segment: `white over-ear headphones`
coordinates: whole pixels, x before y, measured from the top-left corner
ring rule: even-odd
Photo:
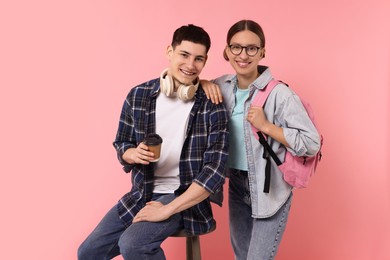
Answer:
[[[174,82],[171,76],[168,75],[168,69],[166,69],[161,73],[160,80],[160,88],[162,92],[163,93],[167,96],[171,96],[174,92]],[[199,84],[199,80],[198,79],[195,85],[186,85],[180,84],[177,90],[177,95],[180,99],[184,101],[191,100],[194,96],[197,90]]]

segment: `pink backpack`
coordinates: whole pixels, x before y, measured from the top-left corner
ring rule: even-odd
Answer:
[[[267,160],[264,190],[265,194],[269,192],[271,175],[270,172],[270,159],[268,155],[270,155],[277,165],[283,174],[283,178],[287,183],[296,188],[304,188],[308,186],[309,179],[314,173],[318,163],[321,159],[322,155],[321,150],[323,143],[323,137],[320,132],[321,143],[320,141],[320,148],[316,155],[312,157],[307,157],[305,156],[301,157],[292,155],[287,149],[283,164],[279,159],[271,148],[263,134],[254,127],[252,125],[252,130],[255,136],[264,147],[264,152],[263,157]],[[269,94],[275,86],[282,83],[282,82],[272,79],[264,89],[259,91],[251,104],[254,105],[263,107]],[[302,103],[314,125],[318,131],[314,118],[313,111],[308,103],[301,99]]]

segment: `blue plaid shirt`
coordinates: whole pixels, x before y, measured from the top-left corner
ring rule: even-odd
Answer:
[[[190,113],[185,139],[181,154],[179,166],[180,172],[180,186],[175,193],[180,196],[194,181],[209,192],[214,193],[220,190],[225,180],[225,165],[227,160],[228,144],[228,132],[227,128],[228,116],[223,104],[216,105],[206,98],[204,91],[199,87],[196,94],[195,101]],[[122,158],[123,153],[130,148],[135,148],[144,138],[149,133],[154,133],[156,124],[155,119],[156,99],[159,94],[160,82],[157,78],[131,89],[124,103],[121,114],[118,131],[114,143],[119,161],[123,166],[124,171],[132,173],[132,190],[123,196],[118,203],[118,211],[120,217],[128,227],[131,223],[134,217],[152,197],[153,189],[154,162],[148,165],[134,164],[128,164]],[[210,200],[207,199],[181,213],[184,221],[184,227],[189,234],[199,234],[209,232],[215,225]],[[173,124],[171,131],[175,131]]]

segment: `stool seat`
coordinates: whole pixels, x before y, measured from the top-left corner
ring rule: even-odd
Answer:
[[[170,236],[173,237],[186,237],[186,260],[201,260],[200,241],[199,235],[203,235],[208,234],[212,232],[216,229],[215,225],[209,232],[198,235],[190,235],[186,233],[184,229],[178,231],[172,235]]]

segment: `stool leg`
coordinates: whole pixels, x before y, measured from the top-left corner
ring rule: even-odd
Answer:
[[[201,260],[200,241],[200,240],[199,236],[195,236],[193,237],[187,237],[186,240],[186,256],[187,260]]]

